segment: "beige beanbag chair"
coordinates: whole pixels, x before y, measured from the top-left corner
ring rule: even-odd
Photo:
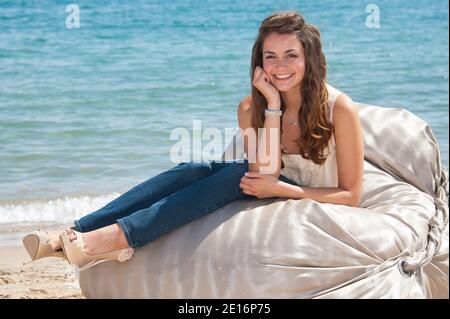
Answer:
[[[89,298],[449,298],[448,275],[448,175],[441,162],[437,141],[430,128],[423,120],[402,108],[385,108],[357,103],[364,131],[365,153],[363,192],[359,207],[321,203],[308,199],[297,200],[274,198],[235,201],[193,222],[179,228],[136,250],[133,258],[125,263],[104,262],[78,275],[83,294]],[[235,158],[241,158],[241,148]],[[236,135],[234,141],[241,145]],[[232,142],[224,155],[229,153]]]

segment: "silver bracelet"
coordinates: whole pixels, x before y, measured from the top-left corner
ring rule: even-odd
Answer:
[[[276,109],[270,109],[266,108],[264,114],[265,116],[270,115],[275,115],[280,116],[282,115],[282,111],[278,109],[274,110]]]

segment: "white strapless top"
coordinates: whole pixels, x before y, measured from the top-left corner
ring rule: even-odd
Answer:
[[[281,170],[281,175],[282,175],[292,180],[301,186],[318,187],[338,187],[338,180],[336,154],[335,149],[336,149],[334,135],[334,133],[330,139],[324,154],[328,154],[325,162],[321,165],[316,164],[311,160],[305,159],[299,154],[287,154],[281,153],[284,166]],[[330,120],[333,124],[333,108],[338,95],[342,93],[342,92],[327,84],[329,98],[328,99],[328,105],[330,109]]]

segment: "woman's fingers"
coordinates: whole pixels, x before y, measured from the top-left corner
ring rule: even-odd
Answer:
[[[257,196],[255,195],[251,192],[252,191],[243,190],[243,193],[247,195],[248,195]]]
[[[249,181],[248,181],[250,178],[243,176],[239,185],[241,189],[242,189],[244,194],[255,196],[256,196],[253,192],[251,187]]]
[[[262,80],[264,81],[269,78],[268,77],[264,70],[260,67],[257,67],[254,72],[254,82],[258,83],[258,82]]]
[[[247,185],[242,182],[239,184],[239,185],[241,189],[250,191],[251,190],[250,186]]]
[[[257,79],[258,79],[262,78],[264,81],[269,82],[270,79],[269,78],[267,74],[262,68],[258,66],[257,68],[256,66],[255,73],[256,77],[257,75]]]
[[[257,86],[262,74],[262,69],[257,69],[260,67],[257,67],[254,72],[253,83],[253,85]]]
[[[259,178],[263,177],[262,174],[261,174],[257,172],[251,171],[249,171],[245,173],[245,177],[250,178]]]
[[[242,190],[243,188],[243,193],[248,192],[249,195],[254,195],[254,193],[252,191],[252,187],[248,180],[249,178],[245,177],[241,178],[241,181],[239,185]]]
[[[259,66],[255,68],[253,82],[252,80],[252,85],[257,89],[258,89],[261,94],[269,101],[273,101],[276,102],[276,100],[280,98],[280,94],[279,92],[272,83],[268,74],[264,70],[264,69]]]
[[[251,185],[253,178],[247,177],[248,176],[243,176],[241,179],[241,183],[246,185],[247,186],[251,186],[252,184]]]

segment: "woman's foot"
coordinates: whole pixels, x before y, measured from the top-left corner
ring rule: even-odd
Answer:
[[[78,233],[82,238],[83,246],[83,250],[86,254],[90,255],[94,255],[103,254],[120,249],[129,248],[129,246],[125,236],[120,228],[117,224],[113,224],[93,231],[82,233]],[[68,234],[70,241],[77,239],[76,235],[70,228],[65,232]],[[59,244],[61,242],[58,240]]]
[[[60,240],[59,235],[64,231],[66,231],[69,236],[69,238],[71,241],[75,239],[76,239],[76,237],[72,231],[70,230],[72,229],[64,229],[66,230],[48,231],[47,232],[49,240],[49,244],[53,250],[54,251],[58,251],[62,249],[61,241]]]
[[[105,261],[112,260],[123,262],[130,259],[132,257],[134,250],[129,247],[124,235],[122,234],[123,238],[120,235],[121,229],[116,225],[112,225],[85,233],[81,233],[76,231],[62,232],[60,235],[60,240],[65,254],[69,263],[77,266],[80,271],[83,271],[97,264]],[[69,234],[79,238],[73,240],[69,240]],[[125,243],[121,242],[122,239]]]

